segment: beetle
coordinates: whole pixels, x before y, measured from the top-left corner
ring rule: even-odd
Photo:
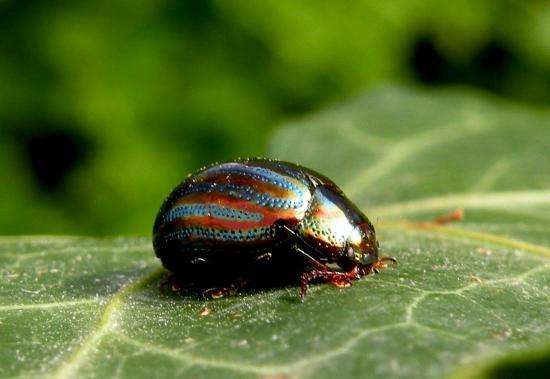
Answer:
[[[378,273],[387,261],[397,262],[394,257],[379,257],[379,248],[374,227],[362,211],[348,199],[333,181],[315,171],[292,163],[264,158],[238,160],[206,167],[191,175],[174,189],[161,206],[153,226],[153,244],[155,252],[165,268],[179,275],[187,282],[197,283],[203,287],[210,287],[202,292],[216,298],[235,291],[253,280],[281,278],[299,280],[301,299],[305,298],[310,282],[317,280],[329,282],[338,287],[350,287],[353,281],[369,273]]]

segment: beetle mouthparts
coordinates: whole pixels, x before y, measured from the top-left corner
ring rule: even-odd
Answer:
[[[379,273],[380,268],[386,268],[387,266],[386,261],[390,261],[395,264],[397,263],[397,259],[394,257],[380,257],[379,259],[370,266],[370,272]]]
[[[397,264],[398,262],[396,257],[390,256],[379,257],[379,261],[391,261],[392,263]]]

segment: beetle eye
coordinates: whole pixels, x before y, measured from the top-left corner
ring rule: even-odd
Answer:
[[[347,256],[350,260],[354,259],[355,253],[352,247],[350,246],[348,246],[346,252]]]

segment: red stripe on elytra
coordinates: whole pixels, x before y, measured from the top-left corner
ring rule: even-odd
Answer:
[[[229,220],[217,218],[216,216],[189,216],[176,219],[171,222],[171,227],[199,226],[200,227],[222,229],[230,230],[239,229],[243,230],[262,227],[269,227],[276,223],[277,221],[282,220],[288,221],[287,224],[294,224],[300,221],[296,216],[296,212],[292,211],[284,211],[276,210],[273,212],[261,212],[264,217],[260,220]]]
[[[272,220],[276,220],[280,218],[288,218],[299,217],[305,210],[305,206],[301,209],[278,209],[261,206],[251,201],[243,199],[236,198],[224,193],[191,193],[182,197],[173,205],[172,209],[177,206],[188,204],[203,204],[205,205],[212,204],[229,208],[262,214],[266,218]]]
[[[252,229],[260,227],[268,227],[273,224],[266,224],[262,222],[254,221],[223,220],[212,216],[192,216],[190,217],[180,218],[172,221],[173,227],[178,228],[189,226],[195,226],[197,227],[230,230],[236,230],[238,229],[243,230]]]

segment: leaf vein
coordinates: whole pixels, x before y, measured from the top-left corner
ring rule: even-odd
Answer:
[[[126,297],[132,293],[142,288],[156,280],[165,272],[164,269],[158,269],[134,282],[130,282],[123,286],[114,295],[106,306],[102,314],[94,332],[87,336],[82,344],[68,360],[62,365],[58,369],[52,376],[52,378],[61,379],[74,377],[83,364],[86,358],[99,344],[103,337],[111,332],[113,327],[116,323],[119,310],[123,304]]]
[[[0,305],[0,311],[28,310],[45,309],[61,307],[65,307],[95,303],[97,303],[102,299],[98,298],[93,299],[84,299],[71,301],[57,302],[46,303],[28,304]]]
[[[466,128],[457,128],[455,124],[442,128],[440,127],[421,132],[395,144],[391,150],[367,169],[357,175],[355,179],[346,186],[347,194],[352,197],[357,195],[368,183],[372,183],[378,181],[392,172],[404,162],[412,156],[429,148],[469,136],[480,132],[489,129],[490,125],[474,122]]]
[[[280,367],[276,366],[269,366],[253,365],[240,362],[233,362],[216,359],[210,359],[182,353],[176,350],[165,347],[156,346],[118,332],[114,334],[126,343],[144,350],[158,354],[167,356],[184,362],[191,366],[200,366],[210,368],[227,369],[238,372],[249,373],[264,374],[262,375],[271,374],[280,371]]]
[[[460,207],[465,208],[469,207],[472,208],[489,209],[494,208],[506,208],[530,205],[536,206],[541,205],[550,204],[550,190],[528,190],[524,191],[509,191],[459,194],[452,194],[440,196],[436,196],[402,202],[391,203],[386,205],[377,206],[372,208],[371,212],[379,217],[385,217],[417,212],[436,211]]]
[[[399,221],[401,222],[388,222],[380,223],[379,226],[382,229],[395,229],[404,230],[411,232],[434,234],[441,236],[454,237],[460,237],[466,240],[479,240],[499,245],[506,247],[519,249],[545,257],[550,257],[550,248],[510,237],[484,232],[480,232],[458,228],[454,228],[442,226],[432,223]]]

